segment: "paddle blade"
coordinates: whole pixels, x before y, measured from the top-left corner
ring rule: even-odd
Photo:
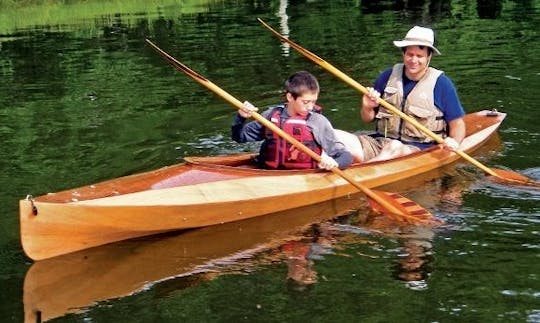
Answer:
[[[540,182],[534,180],[528,177],[513,171],[498,169],[490,169],[497,175],[488,177],[495,182],[502,184],[508,184],[526,186],[535,187],[540,188]]]
[[[380,198],[391,204],[399,210],[400,210],[402,214],[390,214],[386,209],[382,207],[374,200],[370,198],[368,200],[371,207],[375,212],[387,215],[397,220],[406,222],[410,224],[436,226],[442,224],[443,221],[434,216],[428,211],[415,202],[397,193],[393,193],[374,190],[372,191]]]

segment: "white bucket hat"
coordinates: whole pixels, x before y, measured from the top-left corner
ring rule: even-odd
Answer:
[[[434,47],[434,33],[432,29],[418,26],[415,26],[409,30],[403,40],[393,42],[395,46],[399,47],[416,46],[426,46],[431,48],[435,53],[439,55],[441,54],[438,49]]]

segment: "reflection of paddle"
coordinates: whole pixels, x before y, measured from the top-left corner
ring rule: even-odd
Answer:
[[[433,216],[426,210],[420,207],[415,203],[397,194],[378,191],[374,191],[357,182],[351,177],[335,166],[331,171],[340,176],[368,196],[372,205],[374,210],[380,212],[390,215],[399,220],[410,222],[412,223],[426,221]],[[194,71],[165,52],[147,39],[146,42],[166,60],[173,66],[191,77],[196,81],[220,96],[238,109],[243,109],[243,103],[201,75]],[[321,160],[321,157],[296,139],[286,133],[274,124],[256,112],[252,112],[252,117],[271,130],[318,162]],[[416,206],[416,211],[410,211],[407,207],[412,203]],[[372,202],[375,202],[375,207]]]
[[[262,19],[258,18],[258,20],[261,24],[272,32],[275,36],[295,49],[300,53],[339,78],[363,94],[368,94],[367,89],[357,82],[339,70],[323,59],[285,37],[268,25]],[[458,150],[456,153],[488,174],[503,182],[511,184],[533,186],[540,187],[540,183],[530,178],[512,171],[495,169],[491,169],[481,163],[463,151]],[[378,103],[408,122],[427,135],[439,143],[443,143],[444,139],[419,123],[416,119],[412,118],[384,100],[379,98]]]

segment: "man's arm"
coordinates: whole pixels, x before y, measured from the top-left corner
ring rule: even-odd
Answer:
[[[459,143],[461,143],[465,137],[466,133],[466,128],[465,123],[462,118],[452,120],[449,124],[449,136],[453,138]]]
[[[365,95],[362,97],[361,118],[363,122],[368,123],[372,122],[375,118],[379,104],[377,100],[379,99],[380,93],[373,88],[367,87],[369,94]]]
[[[466,134],[466,127],[463,118],[465,113],[452,80],[443,73],[437,80],[434,92],[435,105],[440,108],[444,115],[445,121],[447,122],[449,130],[448,134],[449,138],[445,138],[445,146],[451,149],[458,149]]]
[[[379,75],[375,81],[373,88],[369,87],[366,88],[370,94],[362,96],[362,104],[360,114],[362,121],[366,123],[369,123],[373,121],[378,111],[379,103],[378,105],[377,100],[381,95],[383,93],[387,83],[392,71],[392,68],[389,68]]]

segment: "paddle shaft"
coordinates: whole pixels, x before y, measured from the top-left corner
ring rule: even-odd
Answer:
[[[303,55],[339,78],[363,94],[369,95],[368,90],[363,86],[344,73],[342,72],[326,61],[308,50],[295,43],[279,33],[261,19],[257,18],[259,22],[273,33],[277,37],[282,41],[288,44]],[[415,119],[409,116],[383,99],[378,98],[377,102],[389,110],[414,126],[439,143],[443,143],[444,139],[421,124]],[[456,150],[455,152],[468,161],[490,175],[500,177],[498,174],[461,150]]]
[[[244,109],[243,103],[201,75],[194,71],[165,52],[146,38],[146,42],[173,66],[188,75],[201,84],[220,96],[238,109]],[[344,179],[376,202],[382,207],[392,214],[404,216],[403,212],[379,196],[369,188],[357,182],[350,176],[337,167],[334,167],[330,170]],[[321,157],[316,153],[300,142],[288,134],[271,122],[258,113],[254,111],[251,114],[253,118],[269,129],[274,132],[294,146],[302,151],[318,162],[321,162]]]

